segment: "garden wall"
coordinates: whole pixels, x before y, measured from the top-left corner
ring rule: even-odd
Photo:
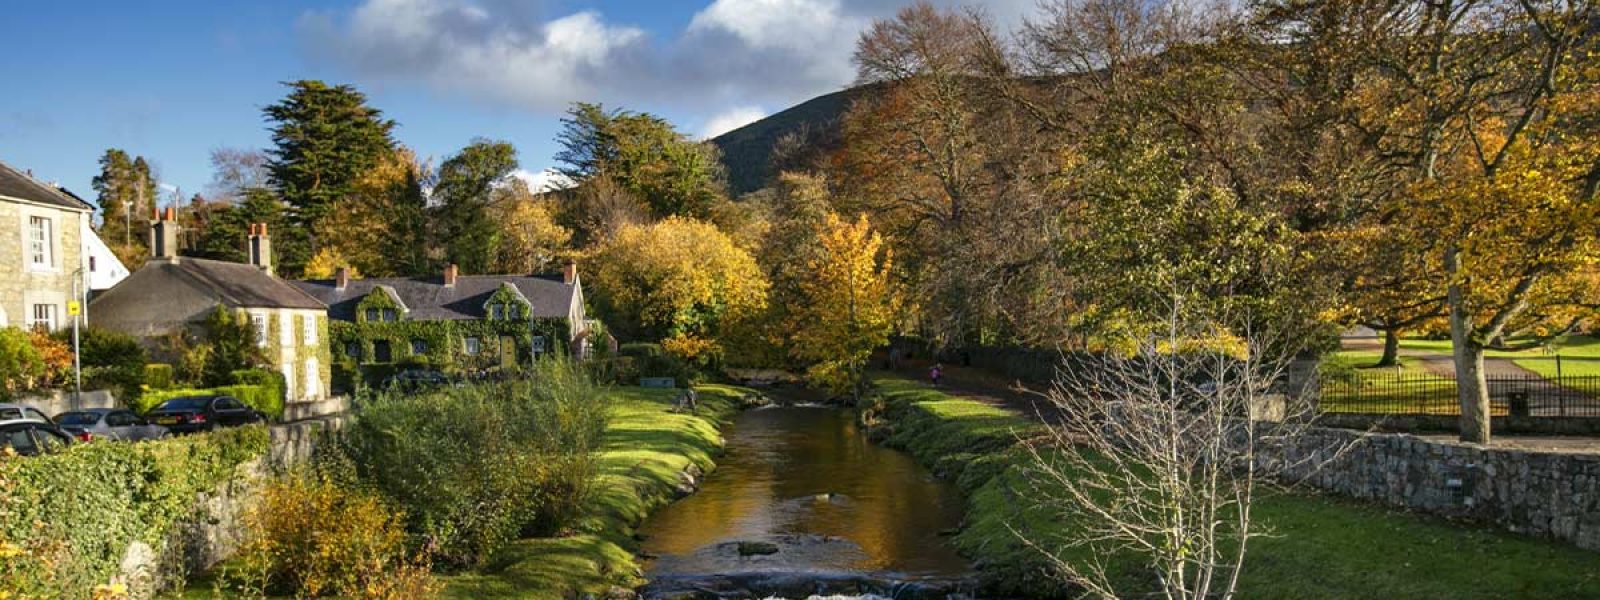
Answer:
[[[1390,432],[1432,432],[1451,433],[1458,432],[1460,424],[1459,417],[1451,415],[1418,415],[1363,413],[1322,413],[1317,418],[1317,424],[1327,427]],[[1492,416],[1491,430],[1496,433],[1546,435],[1600,436],[1600,417]]]
[[[1284,459],[1289,466],[1286,479],[1334,493],[1439,515],[1472,519],[1516,532],[1558,539],[1590,550],[1600,550],[1600,454],[1572,453],[1491,448],[1400,434],[1369,433],[1316,427],[1261,461]],[[1348,448],[1332,461],[1327,460],[1339,448]]]
[[[63,412],[95,408],[114,408],[120,405],[110,390],[83,391],[80,397],[75,399],[75,395],[72,391],[52,390],[47,392],[34,393],[20,397],[17,402],[35,407],[52,417]]]

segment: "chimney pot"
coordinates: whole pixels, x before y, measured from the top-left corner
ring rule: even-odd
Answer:
[[[577,271],[577,265],[576,261],[567,261],[563,267],[563,283],[570,285],[574,285],[577,281],[578,276]]]
[[[170,221],[175,221],[175,208],[170,206],[166,208],[165,215],[165,220]]]
[[[446,287],[455,287],[458,275],[458,266],[453,263],[446,266],[443,273],[443,282]]]
[[[340,267],[336,270],[335,277],[336,290],[343,290],[347,288],[349,280],[349,267]]]
[[[273,272],[270,237],[267,235],[265,223],[251,223],[247,243],[249,263],[268,272],[269,274]]]

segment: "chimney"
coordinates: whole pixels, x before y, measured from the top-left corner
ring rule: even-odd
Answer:
[[[151,226],[150,241],[150,246],[153,258],[171,261],[176,261],[178,254],[179,226],[175,219],[175,211],[169,206],[163,214],[159,209],[153,212],[153,222]]]
[[[576,284],[578,280],[577,262],[568,260],[563,267],[563,283],[570,285]]]
[[[340,267],[336,270],[335,277],[335,289],[341,291],[345,290],[348,287],[350,271],[348,267]]]
[[[256,223],[250,225],[247,250],[249,263],[271,274],[273,270],[270,237],[265,223]]]
[[[456,285],[458,274],[458,266],[452,262],[446,266],[443,272],[443,282],[446,287],[453,287]]]

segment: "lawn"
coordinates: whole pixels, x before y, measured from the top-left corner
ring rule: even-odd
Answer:
[[[1600,338],[1586,335],[1573,335],[1560,337],[1554,343],[1561,357],[1561,374],[1565,376],[1600,376]],[[1557,363],[1555,354],[1542,349],[1534,349],[1516,352],[1486,351],[1485,356],[1492,358],[1511,358],[1515,364],[1548,378],[1557,377]],[[1450,340],[1430,340],[1414,338],[1403,338],[1400,345],[1405,349],[1432,352],[1447,355],[1451,354],[1453,346]]]
[[[614,392],[615,412],[607,429],[606,444],[599,461],[598,492],[592,513],[579,528],[583,533],[566,537],[520,540],[480,572],[448,577],[444,598],[475,599],[516,598],[555,599],[570,597],[575,593],[602,593],[612,586],[631,587],[643,584],[636,573],[639,567],[632,553],[634,528],[654,509],[670,501],[680,474],[692,464],[709,471],[722,442],[719,430],[721,422],[738,410],[742,398],[751,391],[742,388],[712,385],[699,387],[700,409],[696,416],[670,411],[674,390],[619,388]]]
[[[1600,597],[1600,555],[1570,546],[1341,499],[1298,493],[1273,492],[1255,503],[1256,522],[1272,535],[1254,540],[1241,579],[1241,597],[1256,598],[1348,597],[1353,598],[1410,598]],[[1061,595],[1061,589],[1043,575],[1042,557],[1016,540],[1012,526],[1047,538],[1073,535],[1072,527],[1057,516],[1029,506],[1015,465],[1017,454],[1007,446],[994,446],[1037,425],[1000,409],[948,395],[904,379],[881,375],[877,380],[885,402],[879,411],[894,429],[889,443],[906,448],[943,475],[957,477],[961,488],[971,494],[965,527],[952,541],[966,555],[983,565],[983,579],[1002,595],[1036,597]],[[1139,566],[1120,562],[1118,571],[1133,577]]]
[[[1397,367],[1373,367],[1381,357],[1381,352],[1376,351],[1347,349],[1331,354],[1322,365],[1322,394],[1318,401],[1321,409],[1328,412],[1459,414],[1455,380],[1434,374],[1423,367],[1414,359],[1402,356]]]
[[[613,414],[599,461],[593,509],[570,536],[519,540],[495,556],[487,566],[475,572],[441,577],[446,586],[442,597],[453,599],[560,599],[589,594],[601,595],[612,586],[633,587],[644,583],[638,576],[639,565],[632,552],[634,528],[654,509],[672,500],[680,474],[692,464],[709,471],[722,443],[719,426],[739,409],[751,390],[731,386],[699,385],[699,411],[694,415],[675,412],[670,407],[677,390],[625,387],[612,389]],[[192,583],[181,597],[195,599],[218,597],[209,578],[203,578]]]

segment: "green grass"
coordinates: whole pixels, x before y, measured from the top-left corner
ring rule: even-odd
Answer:
[[[448,577],[444,598],[468,599],[525,598],[564,598],[576,593],[600,593],[612,586],[632,587],[644,583],[637,576],[638,565],[632,553],[634,528],[654,509],[670,501],[680,474],[692,464],[709,471],[722,444],[718,426],[740,407],[740,399],[751,391],[732,386],[699,386],[700,407],[697,416],[670,412],[674,390],[619,388],[614,392],[615,409],[601,456],[594,509],[579,528],[583,533],[566,537],[522,540],[515,543],[479,572]]]
[[[600,458],[591,511],[575,529],[577,533],[562,537],[518,540],[499,553],[483,568],[475,572],[441,577],[446,587],[441,597],[451,599],[562,599],[590,593],[601,594],[612,586],[633,587],[644,584],[638,575],[639,564],[632,552],[634,528],[653,510],[671,501],[680,474],[692,464],[709,471],[722,443],[719,427],[741,407],[744,398],[754,391],[733,386],[699,385],[699,410],[694,416],[670,410],[676,390],[624,387],[612,389],[613,412]],[[215,598],[212,573],[191,582],[181,598],[197,600]]]
[[[1586,335],[1573,335],[1560,337],[1554,342],[1561,356],[1561,374],[1567,376],[1600,376],[1600,338]],[[1485,356],[1491,358],[1511,358],[1515,364],[1545,377],[1555,377],[1557,373],[1555,355],[1540,349],[1513,352],[1486,350]],[[1453,345],[1450,340],[1431,340],[1412,338],[1402,338],[1401,347],[1405,349],[1449,355],[1452,351]],[[1518,342],[1514,338],[1511,343]]]
[[[1410,598],[1600,597],[1600,555],[1570,546],[1331,497],[1275,492],[1255,502],[1255,522],[1271,535],[1253,540],[1241,579],[1241,597],[1250,598]],[[1066,594],[1053,580],[1042,575],[1045,565],[1038,552],[1019,543],[1012,526],[1044,538],[1065,539],[1074,534],[1069,523],[1032,505],[1015,465],[1018,454],[999,440],[1024,435],[1035,425],[1001,409],[950,396],[903,379],[883,375],[877,379],[884,400],[880,412],[893,430],[888,442],[906,448],[926,464],[956,478],[969,497],[966,525],[952,540],[959,550],[983,565],[982,576],[993,592],[1004,596],[1055,597]],[[1122,580],[1146,576],[1136,563],[1116,561]]]
[[[1332,412],[1378,413],[1417,412],[1419,408],[1442,414],[1455,414],[1459,413],[1454,380],[1431,373],[1415,359],[1401,356],[1398,367],[1373,367],[1381,357],[1381,352],[1347,349],[1328,355],[1321,368],[1324,383],[1319,401],[1320,410]]]

